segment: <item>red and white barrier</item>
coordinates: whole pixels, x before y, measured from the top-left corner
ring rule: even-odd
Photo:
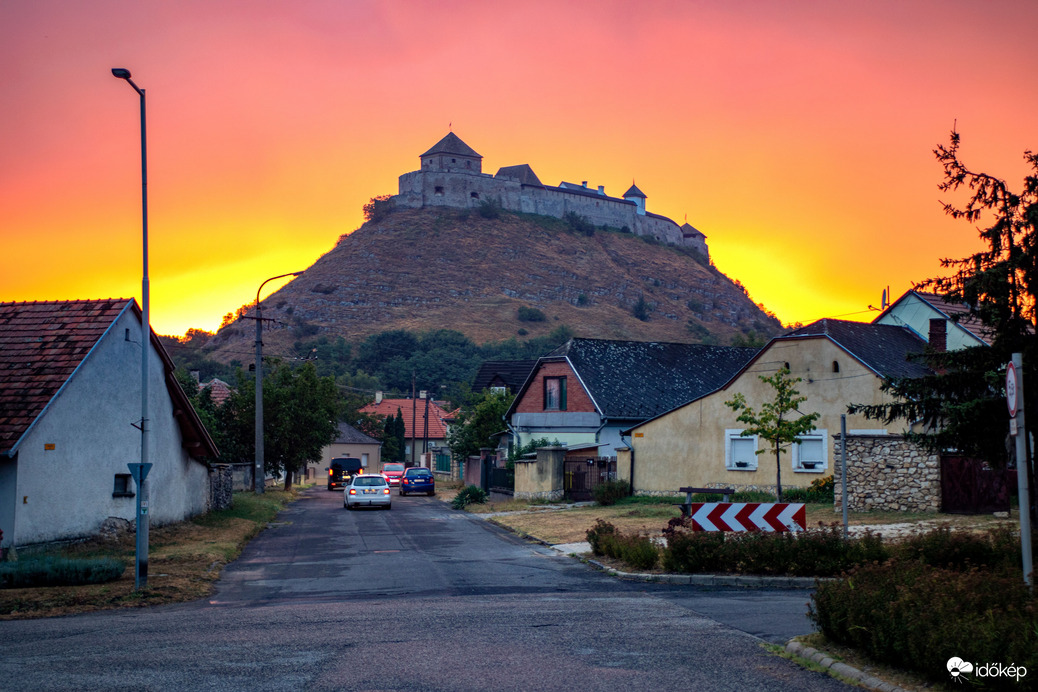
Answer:
[[[693,531],[798,531],[806,528],[806,516],[805,505],[801,503],[692,503],[690,509]]]

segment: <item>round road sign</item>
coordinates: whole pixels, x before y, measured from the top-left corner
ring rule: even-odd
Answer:
[[[1013,363],[1009,362],[1007,367],[1006,382],[1006,395],[1009,414],[1011,418],[1016,416],[1018,406],[1017,397],[1017,388],[1016,369]]]

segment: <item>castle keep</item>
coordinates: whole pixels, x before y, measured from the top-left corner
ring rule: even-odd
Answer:
[[[661,242],[693,248],[708,256],[705,235],[689,224],[678,226],[672,219],[646,211],[646,195],[634,185],[620,198],[605,195],[604,186],[589,188],[586,181],[580,184],[562,182],[556,187],[544,185],[528,164],[501,167],[495,175],[482,173],[482,157],[452,132],[420,156],[421,169],[400,175],[399,192],[394,201],[397,206],[415,208],[442,206],[465,208],[478,206],[483,201],[497,200],[505,210],[551,216],[561,218],[571,212],[585,218],[593,224],[628,230],[636,235],[652,237]]]

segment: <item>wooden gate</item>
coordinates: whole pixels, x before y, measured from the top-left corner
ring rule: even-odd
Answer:
[[[593,499],[593,491],[594,487],[607,481],[616,479],[616,457],[589,457],[587,458],[567,458],[564,462],[564,489],[565,497],[571,501],[588,501]]]
[[[1015,472],[993,469],[986,462],[956,455],[942,455],[940,460],[941,466],[941,511],[947,513],[972,514],[990,513],[998,511],[1010,511],[1010,484],[1015,477]]]

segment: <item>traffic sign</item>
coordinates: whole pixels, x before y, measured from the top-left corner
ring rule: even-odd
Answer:
[[[1018,409],[1017,384],[1017,375],[1016,368],[1013,362],[1009,362],[1007,366],[1006,381],[1005,389],[1008,408],[1010,417],[1015,419]]]
[[[803,530],[806,526],[805,504],[800,503],[692,503],[690,509],[693,531],[762,531],[775,532]]]

